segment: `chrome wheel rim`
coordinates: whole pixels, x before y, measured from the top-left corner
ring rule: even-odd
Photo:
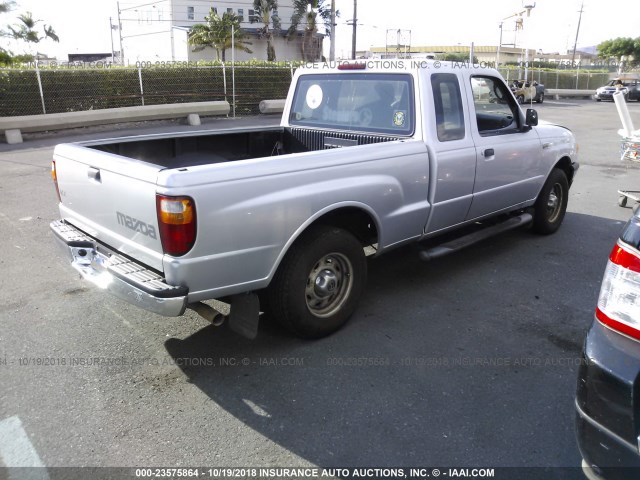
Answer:
[[[563,198],[564,192],[561,185],[557,183],[553,185],[550,192],[547,203],[547,218],[550,223],[554,223],[558,218],[561,211],[561,207],[563,203]]]
[[[353,285],[352,264],[346,256],[340,253],[331,253],[324,256],[315,263],[308,276],[305,289],[306,305],[310,312],[316,317],[325,318],[334,314],[341,308],[348,298]]]

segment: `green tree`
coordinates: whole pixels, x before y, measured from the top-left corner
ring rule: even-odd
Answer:
[[[240,17],[234,13],[226,12],[220,17],[215,10],[211,8],[208,16],[205,16],[205,23],[193,25],[188,34],[188,44],[192,45],[194,52],[203,50],[208,47],[215,48],[218,60],[226,61],[226,50],[231,48],[235,43],[235,48],[248,53],[253,53],[247,45],[252,45],[247,39],[247,34],[240,29]]]
[[[59,38],[51,25],[43,24],[42,35],[37,29],[42,20],[35,20],[31,12],[27,12],[22,14],[18,15],[18,22],[13,25],[8,25],[6,30],[0,30],[0,36],[5,37],[10,37],[28,44],[37,44],[44,40],[51,40],[59,43]],[[34,55],[30,53],[26,53],[21,55],[14,55],[12,52],[0,47],[0,63],[5,64],[9,64],[13,62],[25,62],[34,60]],[[4,0],[0,2],[0,13],[6,13],[15,8],[16,4],[15,0]]]
[[[289,39],[293,38],[297,33],[298,28],[301,24],[304,25],[303,40],[301,44],[301,51],[303,60],[308,61],[316,61],[321,59],[321,47],[322,43],[319,34],[318,25],[321,21],[324,28],[322,35],[326,34],[329,30],[331,26],[331,6],[327,0],[293,0],[293,7],[294,11],[291,18],[291,25],[287,33]]]
[[[276,15],[274,15],[278,8],[277,0],[254,0],[254,10],[264,26],[260,30],[260,36],[267,39],[267,61],[276,61],[276,56],[275,49],[273,45],[273,33],[280,30],[281,26],[280,18]],[[274,28],[270,28],[272,24]]]
[[[636,62],[640,59],[640,36],[634,39],[629,37],[619,37],[614,39],[604,41],[597,46],[598,56],[602,58],[614,58],[619,61],[623,57],[627,57],[632,56]]]
[[[444,61],[461,62],[469,62],[469,54],[465,53],[446,53],[437,56],[438,60]],[[474,55],[473,60],[474,64],[479,63],[478,58]]]
[[[8,26],[11,35],[14,39],[36,44],[46,39],[50,39],[56,42],[59,42],[59,38],[51,26],[44,24],[43,29],[44,34],[42,36],[36,29],[37,25],[43,21],[41,20],[35,20],[31,12],[27,12],[18,16],[19,22],[13,26]]]
[[[13,9],[15,6],[15,1],[10,0],[8,1],[4,1],[0,2],[0,13],[6,13]]]
[[[13,63],[13,54],[9,51],[2,47],[0,47],[0,65],[5,65]],[[12,10],[15,5],[15,1],[2,1],[0,4],[0,13],[6,13]],[[0,37],[9,36],[8,32],[0,29]]]

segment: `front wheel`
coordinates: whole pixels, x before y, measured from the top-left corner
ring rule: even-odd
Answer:
[[[523,95],[519,95],[515,98],[517,99],[517,103],[521,105],[524,104],[525,100]]]
[[[543,103],[544,101],[544,94],[545,93],[541,92],[538,97],[537,102],[538,103]]]
[[[534,210],[533,231],[540,234],[550,234],[555,232],[560,226],[565,216],[568,200],[569,187],[566,175],[562,170],[555,168],[551,172],[544,185],[534,205]]]
[[[344,325],[355,310],[366,283],[367,265],[363,247],[355,237],[345,230],[329,226],[318,226],[307,232],[293,245],[280,266],[268,291],[268,299],[272,317],[297,336],[305,338],[319,338],[333,333]]]

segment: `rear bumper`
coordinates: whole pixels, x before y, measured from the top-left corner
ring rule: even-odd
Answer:
[[[595,320],[587,336],[578,378],[578,386],[576,398],[576,431],[579,449],[586,464],[597,477],[612,479],[640,478],[640,455],[638,430],[640,395],[640,347],[637,342],[610,330]]]
[[[188,288],[168,285],[160,274],[139,263],[110,250],[70,224],[60,221],[54,221],[50,225],[57,243],[61,248],[73,267],[88,281],[111,294],[145,310],[165,316],[179,316],[183,314],[187,305]]]

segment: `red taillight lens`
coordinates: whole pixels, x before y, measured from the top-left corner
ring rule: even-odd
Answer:
[[[181,256],[185,254],[192,248],[195,243],[196,237],[196,211],[194,201],[189,197],[173,197],[161,195],[157,195],[157,211],[159,228],[161,241],[164,253],[174,256]]]
[[[604,324],[615,330],[640,340],[640,255],[629,247],[619,243],[612,250],[604,275],[595,316]]]
[[[53,160],[51,164],[51,173],[52,179],[54,183],[57,196],[59,202],[61,202],[61,197],[57,179],[56,164],[55,160]]]

